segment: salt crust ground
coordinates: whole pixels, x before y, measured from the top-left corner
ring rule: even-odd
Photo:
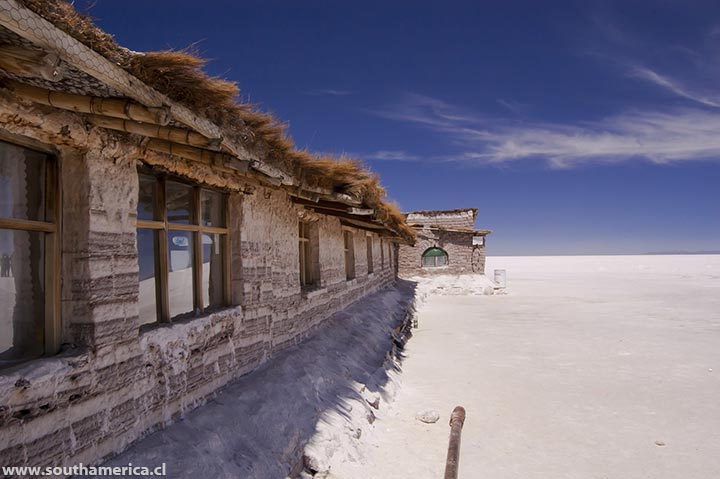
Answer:
[[[230,384],[181,420],[136,442],[127,450],[103,465],[110,466],[132,465],[153,467],[165,462],[169,477],[174,479],[219,478],[282,478],[301,461],[304,446],[314,434],[321,454],[307,458],[311,466],[332,454],[336,446],[332,443],[325,443],[317,433],[328,419],[340,425],[332,434],[343,439],[346,445],[345,459],[352,457],[353,443],[358,443],[364,428],[372,428],[367,419],[375,409],[367,403],[382,395],[385,402],[393,390],[391,377],[397,374],[398,363],[390,353],[393,349],[393,328],[402,323],[414,300],[413,284],[401,281],[398,286],[375,293],[332,317],[308,340],[279,354],[257,370]]]
[[[447,422],[453,407],[461,403],[469,412],[463,433],[460,466],[460,478],[593,478],[714,479],[720,475],[720,255],[700,256],[488,257],[487,273],[497,268],[507,269],[507,295],[438,295],[431,292],[461,291],[462,284],[447,287],[432,280],[417,287],[426,300],[417,313],[419,327],[405,349],[400,386],[393,402],[382,404],[373,428],[366,430],[349,458],[338,452],[329,460],[330,476],[337,478],[442,478],[449,430]],[[441,418],[436,424],[424,424],[414,419],[416,412],[430,408],[440,412]]]
[[[508,276],[507,294],[489,296],[492,281],[482,276],[413,278],[418,283],[379,293],[339,315],[315,337],[277,357],[256,372],[236,382],[180,422],[141,441],[107,464],[169,464],[172,477],[281,478],[304,449],[306,467],[300,478],[442,478],[447,442],[449,412],[459,403],[468,409],[461,454],[461,477],[530,478],[720,478],[720,401],[720,256],[607,256],[603,257],[489,257],[487,270],[506,268]],[[387,356],[391,316],[411,302],[412,288],[419,308],[415,316],[419,324],[400,362]],[[437,424],[419,423],[413,416],[428,407],[441,413]]]

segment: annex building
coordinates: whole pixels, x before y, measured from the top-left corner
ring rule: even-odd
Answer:
[[[423,211],[410,212],[406,215],[408,225],[415,230],[417,240],[414,244],[403,244],[399,246],[399,274],[404,277],[440,274],[485,274],[486,238],[492,231],[485,229],[474,229],[478,211],[474,208],[464,209]]]

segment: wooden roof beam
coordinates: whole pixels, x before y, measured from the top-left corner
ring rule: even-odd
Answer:
[[[18,97],[51,107],[82,113],[86,113],[159,125],[167,125],[170,120],[170,112],[168,108],[160,107],[146,107],[130,100],[114,98],[107,98],[87,96],[64,92],[48,90],[14,81],[9,83],[10,87]]]
[[[317,200],[303,198],[302,196],[298,195],[293,196],[293,202],[311,207],[316,207],[350,214],[360,216],[371,216],[375,214],[375,210],[368,208],[362,208],[354,206],[350,206],[345,203],[323,199],[318,196]]]
[[[93,125],[104,128],[167,141],[199,148],[205,148],[213,150],[218,150],[222,140],[219,138],[209,139],[193,131],[185,129],[148,123],[141,123],[125,119],[108,117],[104,116],[93,115],[88,118]]]
[[[168,154],[197,162],[211,165],[217,167],[226,168],[237,172],[246,173],[249,169],[249,162],[241,160],[229,155],[208,150],[157,139],[149,139],[146,144],[147,148],[156,152]]]
[[[364,216],[359,217],[346,211],[339,211],[336,209],[322,207],[309,205],[305,205],[305,209],[310,209],[318,213],[337,217],[343,219],[355,220],[375,226],[382,229],[390,229],[378,220]]]

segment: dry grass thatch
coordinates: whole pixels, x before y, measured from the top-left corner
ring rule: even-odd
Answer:
[[[242,143],[265,157],[269,163],[298,178],[309,186],[321,186],[359,197],[367,206],[377,210],[377,217],[399,233],[407,240],[414,240],[415,232],[405,224],[405,218],[396,206],[385,200],[385,191],[380,184],[378,177],[356,160],[315,155],[309,152],[297,150],[286,132],[286,128],[271,115],[259,111],[255,106],[238,101],[240,92],[236,83],[208,75],[202,70],[207,61],[192,51],[166,51],[142,53],[131,52],[117,44],[112,36],[95,26],[90,18],[77,12],[72,5],[62,0],[18,0],[23,4],[65,32],[176,102],[209,119],[221,127],[228,138]]]

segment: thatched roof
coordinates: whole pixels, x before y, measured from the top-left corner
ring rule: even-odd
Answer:
[[[120,46],[111,35],[96,27],[90,18],[79,13],[68,3],[63,0],[17,0],[22,4],[77,40],[151,87],[220,127],[224,136],[244,146],[271,165],[309,187],[322,188],[351,195],[361,200],[364,205],[375,210],[375,218],[381,221],[407,241],[414,241],[415,232],[405,224],[405,218],[398,208],[387,200],[377,175],[365,168],[359,160],[321,156],[295,148],[293,141],[287,135],[285,126],[271,115],[262,112],[254,105],[240,102],[237,83],[208,75],[203,71],[206,61],[194,53],[186,51],[134,52]]]

